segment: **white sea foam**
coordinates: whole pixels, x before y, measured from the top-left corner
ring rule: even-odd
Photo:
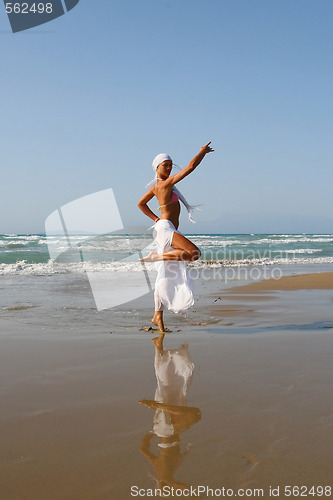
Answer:
[[[225,247],[230,246],[233,244],[241,244],[241,242],[232,241],[210,240],[203,240],[197,239],[199,240],[195,240],[196,245],[203,247]]]
[[[333,238],[315,238],[317,239],[306,237],[298,238],[292,237],[291,237],[281,240],[282,239],[263,238],[256,241],[248,242],[245,243],[252,244],[285,244],[305,242],[318,243],[329,243],[333,242]]]
[[[16,235],[12,234],[14,235],[5,235],[1,237],[4,239],[16,238],[14,239],[16,240],[18,240],[23,241],[21,240],[28,241],[35,241],[41,238],[43,238],[43,236],[39,235]]]
[[[307,248],[303,249],[297,249],[283,250],[282,253],[289,254],[306,254],[321,253],[322,251],[322,249],[310,249]]]
[[[232,237],[227,238],[219,235],[216,239],[211,236],[201,236],[192,236],[192,238],[198,246],[221,246],[242,245],[240,246],[249,245],[283,245],[305,243],[310,243],[314,244],[321,243],[332,243],[333,239],[332,235],[325,237],[319,237],[315,238],[303,235],[298,236],[292,235],[284,235],[284,238],[280,238],[278,234],[276,237],[266,237],[255,239],[251,239],[244,237],[243,239]]]
[[[66,263],[55,263],[50,260],[45,263],[32,264],[23,260],[12,264],[0,264],[0,276],[27,275],[37,275],[35,276],[75,273],[96,272],[133,272],[154,271],[155,267],[153,263],[127,262],[88,262]],[[303,257],[298,257],[294,258],[262,258],[235,260],[229,259],[217,261],[212,260],[210,261],[200,260],[195,262],[189,263],[189,267],[202,268],[249,266],[280,265],[324,264],[333,264],[333,257],[319,257],[315,258]]]
[[[259,266],[270,266],[274,265],[278,266],[293,265],[324,264],[333,264],[333,257],[322,257],[310,258],[304,257],[300,258],[296,257],[294,258],[261,258],[245,259],[235,260],[229,259],[217,261],[208,261],[200,260],[194,263],[189,264],[198,267],[216,267]]]

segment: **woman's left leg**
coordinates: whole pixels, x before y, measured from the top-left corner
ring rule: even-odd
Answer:
[[[174,250],[161,254],[161,260],[180,260],[193,261],[198,260],[201,255],[199,248],[183,235],[177,232],[174,232],[171,245]]]
[[[160,254],[153,251],[146,257],[139,261],[149,262],[164,261],[170,260],[177,261],[193,261],[198,260],[201,254],[200,249],[184,236],[177,232],[174,232],[171,245],[173,248],[173,250]]]

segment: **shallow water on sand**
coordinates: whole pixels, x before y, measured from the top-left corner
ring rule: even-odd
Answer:
[[[73,330],[87,329],[88,331],[115,332],[132,331],[150,325],[153,302],[153,290],[156,272],[148,273],[152,291],[142,294],[132,301],[130,296],[137,285],[137,280],[146,283],[146,276],[142,274],[140,279],[138,273],[122,273],[113,273],[112,294],[117,298],[118,290],[122,290],[124,298],[117,307],[98,311],[87,274],[78,273],[38,276],[27,275],[5,276],[0,277],[0,319],[6,319],[30,325],[38,325],[51,329],[63,327]],[[207,269],[193,273],[195,293],[195,304],[188,316],[192,323],[204,322],[213,319],[220,321],[219,315],[215,318],[220,302],[217,297],[229,288],[275,276],[275,267],[267,266],[240,268]],[[330,271],[333,270],[333,265],[289,266],[279,267],[279,276]],[[188,322],[181,316],[167,313],[168,321],[173,329],[183,328]],[[270,310],[267,303],[262,311]],[[127,303],[126,289],[130,298]],[[223,298],[224,303],[230,303]],[[206,319],[202,319],[203,314]]]

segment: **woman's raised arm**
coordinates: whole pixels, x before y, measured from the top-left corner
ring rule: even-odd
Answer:
[[[172,185],[176,184],[188,175],[195,170],[195,169],[201,162],[205,156],[207,154],[214,151],[210,146],[211,142],[211,140],[209,143],[202,147],[201,146],[201,151],[192,159],[188,165],[179,172],[178,173],[171,176],[166,180],[166,183],[170,183]]]

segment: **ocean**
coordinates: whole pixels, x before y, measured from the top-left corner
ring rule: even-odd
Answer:
[[[83,273],[87,271],[115,270],[120,271],[142,271],[142,266],[138,261],[139,255],[144,255],[154,246],[151,232],[147,234],[116,234],[100,236],[82,235],[71,236],[70,241],[63,237],[52,236],[48,237],[44,234],[10,234],[0,235],[0,275],[47,275],[67,273]],[[333,264],[333,234],[192,234],[187,236],[201,249],[202,256],[194,265],[203,267],[222,266],[276,265]]]
[[[152,232],[140,234],[111,234],[102,236],[84,235],[61,237],[55,235],[48,237],[44,234],[9,234],[0,236],[0,319],[38,326],[49,331],[60,327],[70,330],[94,332],[127,331],[139,330],[149,325],[153,306],[153,293],[156,274],[154,263],[139,263],[137,259],[154,248]],[[250,281],[272,278],[278,279],[283,275],[301,274],[333,271],[333,234],[190,234],[189,238],[199,247],[202,253],[201,259],[188,265],[193,280],[197,304],[210,306],[224,289]],[[182,321],[179,316],[168,314],[168,323],[178,328]]]

